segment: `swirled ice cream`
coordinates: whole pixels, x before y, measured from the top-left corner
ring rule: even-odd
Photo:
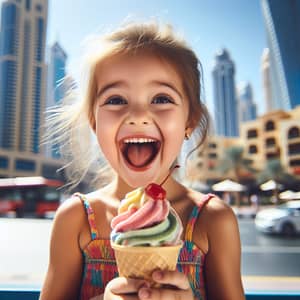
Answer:
[[[118,210],[118,215],[114,217],[111,223],[112,230],[111,235],[111,240],[114,244],[128,246],[165,246],[176,245],[180,242],[180,238],[182,231],[182,224],[180,219],[174,209],[170,207],[170,203],[166,198],[166,191],[159,185],[153,183],[144,188],[139,188],[127,194],[122,201]]]

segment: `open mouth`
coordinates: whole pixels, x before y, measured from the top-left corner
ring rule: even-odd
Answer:
[[[159,152],[161,146],[161,142],[159,140],[151,138],[125,138],[120,141],[120,148],[124,158],[129,165],[134,168],[144,168],[152,162],[156,157]]]

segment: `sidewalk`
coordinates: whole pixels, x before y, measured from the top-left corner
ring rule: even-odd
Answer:
[[[300,277],[285,277],[265,276],[242,276],[243,285],[246,292],[262,292],[266,293],[270,292],[275,293],[300,293]]]

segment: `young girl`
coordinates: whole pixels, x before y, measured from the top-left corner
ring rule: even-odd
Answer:
[[[152,276],[155,281],[162,284],[160,288],[151,288],[145,280],[118,277],[113,251],[110,246],[110,222],[116,214],[119,203],[126,193],[137,187],[144,186],[152,182],[160,183],[166,176],[178,157],[183,143],[191,137],[195,138],[199,137],[198,146],[202,144],[207,134],[208,116],[201,99],[199,62],[195,54],[180,37],[176,37],[170,26],[141,23],[124,27],[95,42],[93,49],[95,55],[88,55],[89,73],[86,77],[87,85],[81,102],[67,106],[58,124],[62,124],[63,118],[68,117],[60,130],[55,131],[56,136],[63,133],[79,139],[81,144],[77,146],[72,142],[71,146],[87,155],[91,149],[88,143],[88,136],[79,136],[66,129],[78,124],[85,119],[96,136],[99,149],[115,173],[114,179],[104,187],[86,195],[77,193],[61,205],[55,217],[51,239],[50,260],[48,270],[41,294],[40,300],[56,299],[132,299],[224,299],[237,300],[244,299],[240,270],[240,243],[237,222],[232,210],[222,201],[213,195],[205,195],[187,188],[171,177],[164,184],[168,200],[181,218],[184,228],[182,238],[184,244],[179,257],[176,271],[155,271]],[[80,164],[78,158],[75,163]]]

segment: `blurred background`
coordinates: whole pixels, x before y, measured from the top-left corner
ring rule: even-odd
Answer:
[[[125,20],[141,20],[156,19],[169,22],[184,35],[202,62],[204,77],[204,92],[203,97],[212,117],[213,129],[205,146],[191,157],[187,166],[187,175],[183,183],[205,193],[213,192],[222,197],[233,209],[238,217],[242,243],[242,273],[246,290],[288,290],[300,292],[300,139],[300,0],[235,0],[221,1],[213,0],[165,1],[111,0],[76,0],[0,0],[1,13],[0,42],[0,245],[0,286],[33,286],[40,287],[47,267],[49,239],[53,216],[58,205],[72,193],[62,187],[67,181],[65,170],[61,168],[65,163],[57,143],[41,145],[45,122],[45,111],[60,102],[69,90],[76,88],[80,76],[79,68],[83,42],[88,34],[97,34],[121,24]],[[84,192],[91,190],[88,177],[75,189]]]

